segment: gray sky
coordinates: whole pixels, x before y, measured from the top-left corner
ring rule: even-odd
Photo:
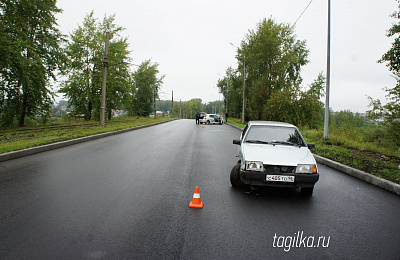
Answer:
[[[166,75],[160,94],[160,99],[171,99],[171,91],[174,90],[174,100],[186,101],[195,98],[201,98],[204,103],[222,98],[216,86],[218,79],[222,77],[229,66],[237,69],[236,48],[229,44],[239,45],[249,30],[253,30],[262,19],[272,17],[276,22],[293,24],[311,0],[179,0],[107,0],[58,0],[57,6],[65,11],[57,16],[60,29],[64,34],[68,34],[81,25],[85,16],[93,10],[96,18],[102,19],[106,15],[117,14],[115,23],[127,29],[123,35],[128,37],[132,53],[133,63],[139,64],[148,58],[159,64],[160,73]],[[395,20],[388,16],[398,9],[397,1],[393,0],[332,0],[331,29],[331,93],[330,106],[336,111],[347,109],[356,112],[364,112],[369,109],[367,95],[384,100],[386,92],[381,88],[395,86],[395,81],[384,64],[378,64],[377,60],[389,49],[393,39],[386,38],[386,32]],[[307,41],[307,46],[310,51],[309,64],[303,67],[302,74],[304,87],[312,83],[320,71],[326,74],[327,38],[327,12],[328,0],[314,0],[296,24],[295,31],[298,39]]]

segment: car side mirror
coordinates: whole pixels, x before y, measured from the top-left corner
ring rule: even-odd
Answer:
[[[307,144],[308,148],[311,149],[315,149],[315,144]]]
[[[233,144],[241,145],[241,140],[239,140],[235,139],[234,141],[233,139]]]

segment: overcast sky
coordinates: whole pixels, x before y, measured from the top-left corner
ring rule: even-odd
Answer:
[[[174,100],[186,101],[195,98],[201,98],[204,103],[217,100],[221,97],[216,86],[218,81],[229,67],[237,68],[236,53],[237,49],[228,43],[239,46],[249,30],[253,30],[262,19],[271,17],[278,23],[294,24],[311,0],[142,0],[58,0],[57,6],[64,11],[57,16],[59,27],[64,34],[68,34],[81,25],[85,16],[93,10],[96,18],[102,19],[106,15],[117,14],[115,23],[127,29],[123,35],[128,37],[132,54],[133,63],[139,64],[148,58],[159,64],[160,73],[166,75],[160,94],[161,99],[171,99],[171,92],[174,91]],[[394,87],[395,81],[385,65],[376,62],[390,47],[392,39],[386,37],[386,32],[395,20],[389,16],[398,9],[398,3],[394,0],[331,0],[331,92],[330,105],[335,111],[348,110],[355,112],[365,112],[368,108],[368,96],[385,100],[384,87]],[[301,68],[304,88],[312,83],[320,72],[326,73],[327,41],[327,26],[328,0],[313,0],[296,24],[295,31],[298,39],[307,41],[307,46],[310,51],[309,64]]]

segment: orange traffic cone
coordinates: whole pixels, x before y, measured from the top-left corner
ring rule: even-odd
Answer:
[[[199,191],[199,187],[196,186],[192,201],[190,202],[189,207],[192,208],[203,208],[203,202],[201,202],[200,194]]]
[[[204,128],[204,124],[203,123],[202,128]]]

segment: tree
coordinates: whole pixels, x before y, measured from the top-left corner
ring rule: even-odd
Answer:
[[[228,109],[228,113],[230,117],[234,117],[239,118],[241,114],[242,110],[243,90],[243,78],[238,76],[238,71],[234,70],[230,67],[226,70],[226,74],[223,79],[218,81],[217,86],[223,95],[224,99],[224,107],[220,111],[226,111],[226,106]]]
[[[241,43],[241,48],[239,48],[237,57],[239,64],[238,71],[243,71],[243,65],[246,69],[245,74],[246,80],[246,109],[245,116],[246,120],[260,120],[266,117],[264,113],[268,101],[275,92],[280,91],[295,91],[302,81],[300,74],[301,67],[309,63],[307,59],[309,51],[307,50],[305,41],[296,40],[292,26],[285,24],[276,24],[272,18],[267,20],[265,19],[258,24],[256,29],[249,32]]]
[[[109,53],[108,57],[109,61],[109,66],[107,72],[106,104],[106,110],[109,120],[111,120],[111,109],[120,109],[129,106],[131,98],[134,94],[134,85],[132,73],[129,67],[129,63],[131,60],[129,56],[130,52],[128,50],[129,45],[126,38],[111,42],[113,43],[109,45]]]
[[[119,33],[125,29],[115,24],[114,25],[115,15],[107,17],[106,15],[100,23],[95,17],[93,11],[85,17],[82,25],[72,32],[70,36],[71,39],[67,46],[66,50],[69,60],[66,71],[67,79],[63,83],[60,92],[65,94],[69,100],[69,104],[74,107],[73,114],[85,114],[85,119],[89,120],[94,116],[99,119],[100,107],[100,100],[102,79],[105,38],[105,33],[108,31],[110,35],[108,58],[109,65],[107,79],[106,108],[109,120],[111,117],[111,109],[117,109],[127,105],[129,98],[132,93],[132,76],[129,68],[130,56],[129,45],[126,38],[120,37]]]
[[[133,74],[133,79],[135,90],[135,94],[133,97],[132,105],[129,109],[131,114],[135,114],[139,116],[149,116],[153,110],[154,102],[154,98],[158,98],[158,91],[161,85],[165,75],[157,76],[159,72],[157,63],[152,64],[150,58],[149,60],[143,61],[138,68]]]
[[[382,116],[385,120],[385,123],[388,127],[388,131],[389,135],[394,143],[400,146],[400,51],[400,22],[398,22],[393,24],[391,28],[388,30],[387,37],[396,37],[393,42],[391,47],[382,57],[378,62],[381,63],[386,63],[386,65],[393,74],[397,81],[396,87],[390,88],[386,88],[387,96],[388,100],[387,104],[383,105],[380,100],[373,100],[370,96],[370,106],[372,106],[372,110],[368,111],[369,116],[374,118]],[[395,11],[391,16],[396,19],[400,19],[400,11]],[[400,10],[400,3],[399,8]]]
[[[37,115],[48,116],[53,99],[53,93],[50,84],[50,79],[55,79],[55,72],[60,69],[65,59],[61,46],[64,38],[56,27],[57,26],[55,15],[62,10],[56,7],[56,0],[49,0],[45,1],[39,0],[0,0],[0,92],[1,124],[6,125],[11,125],[16,117],[19,122],[19,126],[23,126],[26,117],[33,117]]]
[[[305,126],[309,126],[311,128],[316,128],[322,124],[324,119],[323,117],[324,113],[324,103],[320,101],[324,96],[325,92],[324,90],[325,82],[325,78],[321,72],[311,85],[309,85],[309,89],[304,91],[300,91],[297,109],[296,111],[299,113],[299,121],[297,124]]]

